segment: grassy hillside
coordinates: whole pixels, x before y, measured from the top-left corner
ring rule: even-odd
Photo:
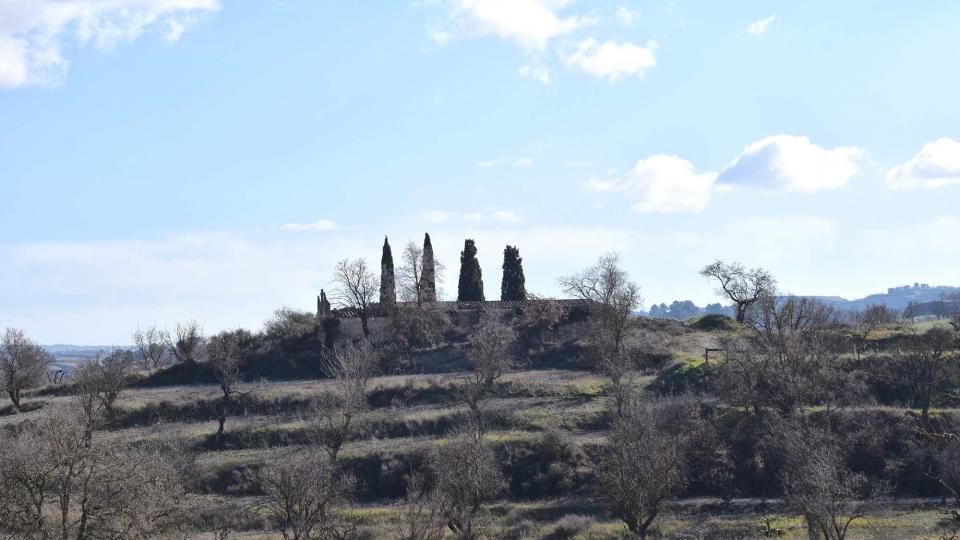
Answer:
[[[299,344],[293,352],[252,354],[248,356],[224,438],[216,440],[216,406],[222,394],[207,365],[177,366],[135,376],[132,386],[121,393],[99,434],[110,441],[139,444],[164,436],[197,454],[190,484],[189,511],[182,525],[190,537],[281,538],[269,528],[260,503],[264,494],[253,479],[263,466],[288,458],[290,451],[318,452],[310,434],[316,412],[311,405],[336,383],[311,374],[309,345]],[[597,490],[594,458],[605,441],[610,420],[608,378],[588,365],[584,323],[567,323],[524,353],[506,374],[497,380],[484,404],[490,428],[483,436],[492,446],[507,484],[501,496],[485,505],[492,538],[612,538],[625,531]],[[719,443],[734,450],[726,486],[700,478],[667,500],[657,526],[658,535],[674,538],[798,538],[807,535],[802,519],[784,506],[778,483],[755,471],[747,447],[754,443],[744,410],[719,407],[711,383],[719,359],[704,365],[702,352],[746,331],[727,319],[712,317],[686,323],[646,320],[634,322],[632,336],[640,356],[628,378],[632,388],[660,395],[695,393],[719,431]],[[381,365],[405,373],[375,376],[369,382],[365,409],[355,422],[356,434],[340,451],[337,462],[357,479],[357,489],[335,511],[367,538],[392,538],[409,508],[406,497],[408,475],[424,466],[432,450],[452,442],[470,415],[460,396],[470,375],[462,353],[469,339],[439,346],[408,350]],[[923,538],[941,534],[937,487],[928,480],[894,487],[889,500],[869,507],[866,518],[852,523],[852,538]],[[907,403],[884,403],[867,399],[847,409],[839,421],[854,429],[864,422],[882,424],[880,450],[866,445],[856,458],[898,481],[922,478],[906,449],[894,447],[918,411]],[[33,410],[16,414],[8,407],[0,411],[0,430],[10,431],[60,404],[71,405],[75,399],[67,389],[42,388],[25,395]],[[292,374],[284,365],[298,365],[305,375],[270,381],[263,373]],[[868,464],[878,451],[899,464],[899,471],[883,471],[890,463]],[[935,407],[934,415],[954,414],[952,407]],[[823,406],[814,404],[808,414],[822,414]],[[867,384],[882,385],[867,376]],[[889,328],[884,338],[898,332]]]

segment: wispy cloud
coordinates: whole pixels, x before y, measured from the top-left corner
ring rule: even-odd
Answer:
[[[526,168],[532,167],[535,163],[534,158],[530,157],[522,157],[515,162],[515,166],[519,167]]]
[[[539,63],[537,64],[527,64],[517,69],[517,73],[524,77],[531,78],[545,84],[551,84],[551,73],[549,68]]]
[[[540,51],[545,50],[550,41],[579,27],[584,24],[584,20],[576,16],[561,16],[558,11],[567,2],[556,2],[540,0],[446,0],[438,3],[448,9],[448,18],[441,27],[430,31],[431,38],[437,43],[443,45],[456,38],[492,35],[511,41],[525,49]]]
[[[639,14],[635,11],[631,10],[624,6],[620,6],[616,12],[616,16],[619,22],[625,26],[631,26]]]
[[[419,216],[425,221],[437,224],[460,221],[474,223],[492,222],[507,223],[518,223],[522,221],[520,215],[513,211],[503,210],[498,210],[487,213],[479,211],[459,212],[455,212],[435,210],[431,210],[423,213]]]
[[[753,35],[762,35],[766,33],[770,24],[775,20],[775,14],[772,14],[765,18],[754,21],[749,24],[747,28],[747,32]]]
[[[49,85],[61,82],[70,64],[64,50],[69,46],[91,46],[98,49],[109,49],[121,43],[133,41],[148,31],[155,31],[166,41],[176,41],[197,21],[200,15],[220,10],[220,0],[74,0],[67,2],[48,0],[7,0],[0,3],[0,89],[31,85]]]
[[[288,231],[328,231],[335,230],[337,227],[334,221],[327,219],[320,219],[316,221],[301,223],[289,223],[282,225],[281,229]]]
[[[642,77],[645,71],[657,65],[654,53],[657,47],[656,42],[650,41],[643,47],[627,42],[620,43],[609,41],[602,44],[591,38],[581,41],[574,52],[566,56],[565,65],[569,68],[575,68],[591,75],[606,78],[611,82],[616,82],[624,77],[637,75]]]

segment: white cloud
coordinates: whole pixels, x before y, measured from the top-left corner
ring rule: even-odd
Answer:
[[[176,41],[194,23],[199,15],[220,10],[220,0],[74,0],[67,2],[48,0],[5,0],[0,3],[0,89],[39,84],[55,84],[61,81],[69,65],[67,51],[73,47],[93,46],[98,49],[109,49],[121,43],[133,41],[147,31],[156,31],[167,41]]]
[[[625,26],[631,26],[638,15],[638,13],[629,9],[624,6],[620,6],[617,10],[616,15],[617,19]]]
[[[953,184],[960,184],[960,143],[950,138],[941,138],[935,141],[925,144],[918,154],[902,165],[896,166],[888,170],[885,177],[888,186],[895,189],[914,188],[922,187],[931,188],[940,187]]]
[[[660,154],[639,161],[633,169],[623,177],[609,181],[593,179],[587,185],[596,191],[621,193],[627,196],[638,198],[639,202],[632,206],[634,210],[641,213],[671,213],[696,212],[704,209],[709,201],[713,184],[717,176],[714,172],[696,173],[693,163],[678,157]]]
[[[721,171],[717,184],[728,185],[747,185],[769,190],[781,190],[791,192],[809,192],[839,188],[846,184],[848,180],[859,172],[858,161],[863,152],[858,147],[841,147],[826,149],[810,142],[806,136],[777,135],[764,138],[747,146],[738,157]]]
[[[747,32],[754,35],[763,35],[767,30],[769,26],[775,19],[775,14],[771,14],[769,17],[751,22],[747,28]]]
[[[646,70],[656,66],[654,51],[658,46],[655,42],[649,41],[644,48],[628,42],[618,43],[611,41],[600,44],[595,39],[585,39],[578,44],[577,50],[565,58],[565,65],[569,68],[577,68],[584,72],[595,76],[607,78],[610,82],[616,82],[625,76],[638,75],[642,77]]]
[[[521,76],[534,79],[544,84],[550,84],[551,80],[550,75],[551,73],[549,68],[541,64],[528,64],[517,69],[517,73]]]
[[[523,220],[516,212],[505,210],[499,210],[488,213],[477,211],[473,211],[461,213],[433,210],[421,214],[421,218],[428,222],[437,224],[458,221],[462,221],[472,223],[495,222],[506,223],[517,223]]]
[[[563,17],[557,12],[566,2],[543,0],[447,0],[439,2],[448,7],[450,12],[447,28],[431,30],[431,36],[435,42],[442,45],[457,37],[463,36],[467,37],[487,35],[492,35],[514,42],[523,48],[542,51],[546,48],[550,40],[576,29],[587,21],[574,16]]]
[[[328,219],[320,219],[316,221],[304,223],[288,223],[281,226],[282,230],[293,231],[326,231],[335,230],[337,227],[333,221]]]
[[[515,162],[515,166],[520,167],[527,168],[533,166],[535,162],[532,157],[522,157]]]
[[[491,219],[495,221],[506,223],[517,223],[521,221],[521,218],[515,212],[509,211],[500,210],[495,212],[491,215]]]
[[[499,159],[495,159],[497,160],[489,160],[481,161],[477,163],[477,166],[481,168],[488,168],[493,167],[500,163],[503,160]]]
[[[433,223],[442,223],[447,221],[451,218],[451,214],[447,212],[436,210],[433,210],[422,213],[422,218],[427,221]]]

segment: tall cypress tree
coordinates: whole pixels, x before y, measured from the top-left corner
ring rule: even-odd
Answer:
[[[396,301],[395,274],[393,257],[391,248],[386,235],[382,251],[381,266],[380,295],[380,304],[385,306],[394,305]]]
[[[504,251],[503,270],[503,274],[501,290],[501,300],[506,301],[526,301],[525,278],[522,263],[522,259],[519,255],[519,248],[507,245]]]
[[[484,301],[484,296],[483,289],[482,274],[478,259],[476,258],[477,250],[474,240],[470,239],[466,239],[464,249],[461,253],[460,260],[461,262],[458,291],[458,301]]]
[[[423,246],[421,278],[421,301],[428,302],[434,302],[437,300],[436,291],[436,272],[432,245],[429,233],[426,233]]]

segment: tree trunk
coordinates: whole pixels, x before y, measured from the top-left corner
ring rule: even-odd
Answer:
[[[362,327],[364,334],[365,337],[369,338],[370,332],[368,325],[368,318],[365,314],[361,316],[361,321]]]
[[[746,311],[748,306],[746,303],[737,303],[736,308],[736,321],[741,323],[745,322],[746,315]]]
[[[20,404],[19,390],[9,390],[8,394],[14,407],[17,412],[22,412]]]

